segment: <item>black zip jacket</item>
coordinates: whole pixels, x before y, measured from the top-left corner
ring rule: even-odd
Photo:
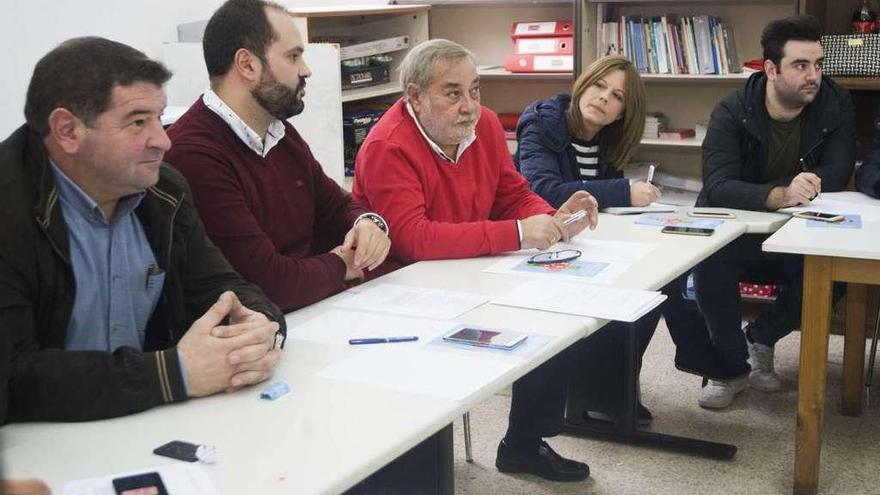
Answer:
[[[725,97],[713,110],[706,137],[702,145],[703,187],[696,205],[767,211],[766,199],[772,188],[789,185],[794,176],[784,177],[772,182],[762,182],[769,146],[769,118],[765,105],[767,76],[762,72],[751,75],[744,88]],[[803,169],[821,177],[823,192],[842,191],[846,186],[853,169],[855,157],[854,108],[848,91],[835,83],[824,75],[815,100],[803,109],[801,125],[800,154]]]
[[[147,326],[143,353],[124,346],[112,353],[95,351],[64,351],[66,331],[75,299],[75,280],[69,257],[68,232],[58,200],[58,193],[42,140],[25,125],[0,144],[0,324],[0,337],[7,342],[11,359],[8,390],[0,390],[0,417],[8,421],[74,421],[100,419],[134,413],[160,404],[186,400],[176,344],[196,319],[203,315],[225,290],[234,290],[245,306],[264,313],[284,326],[283,316],[258,288],[244,281],[209,240],[193,206],[187,184],[176,170],[163,164],[158,184],[150,188],[136,211],[159,265],[166,273],[163,292]]]

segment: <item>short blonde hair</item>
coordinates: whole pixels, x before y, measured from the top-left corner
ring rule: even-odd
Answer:
[[[585,137],[584,119],[579,107],[579,102],[585,91],[614,70],[622,70],[625,76],[623,117],[603,128],[600,134],[600,148],[607,159],[618,169],[622,168],[634,153],[643,135],[646,116],[646,94],[644,85],[633,63],[624,56],[606,56],[595,61],[586,68],[573,85],[571,102],[566,113],[566,119],[570,130],[575,136]]]

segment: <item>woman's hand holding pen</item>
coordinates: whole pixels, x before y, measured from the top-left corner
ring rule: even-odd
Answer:
[[[630,206],[639,207],[647,206],[660,197],[661,193],[659,189],[650,182],[633,181],[630,185]]]

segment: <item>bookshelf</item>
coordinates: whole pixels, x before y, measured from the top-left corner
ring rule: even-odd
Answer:
[[[602,22],[624,16],[658,16],[676,13],[680,16],[714,15],[733,26],[736,49],[740,62],[761,58],[760,33],[769,20],[802,13],[811,13],[823,19],[826,0],[687,0],[676,2],[657,0],[578,0],[575,19],[580,60],[575,69],[579,71],[597,58]],[[746,73],[732,73],[724,75],[642,74],[648,97],[648,112],[662,112],[668,116],[670,128],[694,128],[696,124],[707,124],[714,105],[727,94],[741,87],[750,74]],[[673,141],[645,138],[633,161],[658,161],[663,170],[686,178],[701,179],[701,141],[696,139]],[[880,87],[876,82],[847,78],[841,81],[846,87]]]

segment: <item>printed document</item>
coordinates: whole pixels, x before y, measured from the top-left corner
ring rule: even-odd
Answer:
[[[346,309],[386,313],[435,319],[453,319],[487,302],[489,298],[477,294],[409,286],[386,283],[372,285],[362,290],[349,291],[334,299],[332,305]]]
[[[307,321],[298,325],[288,325],[288,338],[315,342],[348,345],[348,340],[354,338],[408,336],[418,336],[419,340],[411,345],[423,345],[444,332],[453,328],[455,324],[448,321],[441,321],[426,319],[339,309],[330,309]]]

